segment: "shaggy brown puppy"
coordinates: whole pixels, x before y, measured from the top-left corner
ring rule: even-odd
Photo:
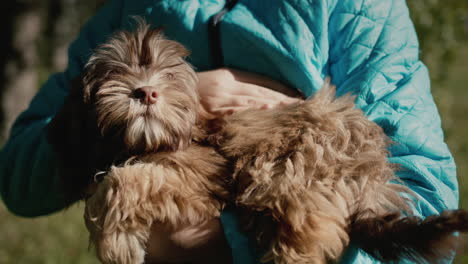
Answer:
[[[229,199],[242,209],[247,229],[255,230],[261,251],[265,251],[264,261],[272,260],[276,263],[322,263],[339,258],[351,239],[373,255],[385,261],[408,257],[419,262],[423,259],[434,262],[450,255],[454,240],[453,231],[468,229],[468,214],[460,210],[424,220],[403,215],[411,213],[408,202],[400,193],[411,195],[410,190],[400,183],[394,174],[395,167],[387,162],[389,141],[379,126],[369,120],[355,107],[351,95],[337,98],[329,82],[310,100],[271,110],[249,110],[233,114],[218,123],[219,127],[207,137],[207,120],[199,105],[194,70],[182,59],[188,53],[180,44],[163,38],[161,34],[141,23],[136,33],[120,32],[97,50],[88,63],[81,83],[82,91],[71,95],[71,99],[82,102],[68,104],[53,122],[50,135],[60,134],[61,128],[70,126],[66,116],[77,114],[86,124],[85,145],[98,161],[89,161],[83,183],[89,184],[93,170],[105,168],[113,163],[118,164],[107,169],[102,182],[96,185],[86,203],[85,218],[92,243],[96,245],[98,257],[103,263],[143,263],[145,256],[145,248],[152,224],[158,222],[173,226],[202,223],[217,218]],[[234,182],[235,192],[229,188],[230,182]],[[57,151],[67,151],[57,146]]]
[[[72,82],[70,92],[62,108],[49,125],[48,138],[58,156],[61,166],[60,171],[64,178],[64,186],[71,192],[70,199],[85,197],[84,189],[93,182],[95,173],[107,169],[113,164],[119,164],[131,157],[143,153],[177,149],[187,147],[193,136],[200,137],[201,131],[194,128],[197,119],[197,114],[201,114],[198,94],[195,89],[197,77],[193,69],[184,59],[189,53],[183,46],[176,42],[164,38],[159,30],[152,30],[141,20],[137,20],[138,28],[136,33],[124,31],[116,33],[109,41],[98,48],[88,61],[81,76]]]
[[[193,68],[183,59],[189,52],[179,43],[164,38],[159,30],[153,30],[142,21],[138,21],[137,32],[119,32],[96,50],[85,67],[83,76],[73,84],[64,106],[49,126],[49,140],[58,154],[61,166],[59,170],[70,201],[86,197],[85,219],[90,235],[90,241],[96,246],[98,258],[105,263],[143,263],[146,245],[152,223],[159,222],[171,227],[200,224],[218,217],[228,197],[227,177],[231,170],[226,160],[210,147],[202,146],[192,141],[200,141],[205,133],[199,120],[207,120],[201,115],[207,115],[200,107],[196,86],[197,78]],[[106,172],[102,182],[98,185],[95,178],[102,178],[101,170]],[[193,247],[204,241],[187,241]],[[125,163],[120,168],[110,166]]]

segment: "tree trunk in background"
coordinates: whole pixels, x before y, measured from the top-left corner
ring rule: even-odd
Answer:
[[[0,42],[0,93],[1,110],[0,115],[0,145],[4,142],[15,119],[22,111],[26,109],[31,99],[51,73],[63,70],[67,63],[67,51],[69,44],[77,35],[79,29],[89,16],[93,14],[98,6],[102,4],[104,0],[46,0],[42,1],[32,0],[14,0],[1,3],[5,11],[0,19],[0,23],[4,41]]]
[[[3,12],[1,25],[5,27],[2,31],[6,40],[1,43],[1,53],[0,64],[2,84],[0,92],[1,92],[2,113],[0,121],[2,126],[1,133],[1,140],[5,138],[6,134],[13,122],[15,117],[24,109],[26,108],[32,95],[37,89],[37,83],[38,81],[36,71],[38,60],[35,44],[38,38],[40,32],[41,22],[38,5],[31,1],[8,1],[2,4],[7,5],[7,12]]]

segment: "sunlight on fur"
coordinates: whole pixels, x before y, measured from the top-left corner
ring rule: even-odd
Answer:
[[[177,149],[181,145],[185,146],[189,143],[191,128],[195,122],[199,101],[198,95],[195,90],[197,78],[193,69],[183,58],[190,53],[181,44],[164,38],[162,33],[157,30],[151,30],[149,26],[140,21],[138,31],[134,33],[123,31],[118,33],[107,43],[98,48],[89,60],[85,68],[86,74],[84,78],[86,98],[95,104],[98,117],[97,121],[103,135],[126,129],[123,134],[127,148],[135,150],[150,151],[155,151],[161,148]],[[154,86],[160,95],[156,104],[148,106],[140,103],[138,98],[131,96],[136,89],[143,86]]]

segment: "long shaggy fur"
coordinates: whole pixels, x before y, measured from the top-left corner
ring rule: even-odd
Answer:
[[[328,82],[312,99],[275,110],[249,110],[235,114],[225,119],[225,124],[219,133],[211,137],[211,144],[217,145],[222,155],[234,162],[234,181],[237,187],[236,203],[244,208],[244,217],[249,224],[264,220],[258,218],[259,213],[273,217],[274,228],[259,224],[253,224],[259,237],[266,236],[272,239],[263,261],[273,260],[277,263],[324,263],[338,259],[352,238],[366,251],[382,261],[395,261],[406,257],[418,263],[433,263],[450,258],[458,240],[453,231],[468,231],[468,213],[462,210],[445,212],[440,216],[432,216],[424,220],[411,215],[410,201],[404,198],[403,193],[410,197],[413,193],[395,177],[396,166],[389,163],[387,147],[391,143],[379,126],[366,118],[360,110],[354,107],[354,97],[347,95],[335,99],[335,89]]]
[[[271,251],[265,256],[264,261],[272,259],[277,263],[322,263],[328,260],[337,260],[350,240],[348,232],[351,216],[359,218],[376,216],[394,211],[410,211],[407,202],[399,193],[410,192],[404,185],[389,182],[397,179],[394,175],[394,168],[387,160],[387,148],[389,141],[380,127],[366,118],[354,105],[352,96],[346,96],[335,99],[334,87],[325,86],[311,99],[275,110],[249,110],[238,113],[226,118],[224,126],[220,132],[211,138],[211,143],[218,146],[222,155],[235,162],[234,169],[234,181],[237,187],[236,204],[251,210],[259,211],[272,216],[278,224],[271,246]]]
[[[409,205],[411,201],[402,197],[411,197],[413,193],[395,176],[396,166],[388,162],[388,147],[391,143],[380,126],[370,121],[354,105],[354,97],[349,95],[335,99],[335,89],[328,80],[319,92],[311,99],[274,110],[247,110],[225,118],[223,128],[210,138],[210,143],[217,146],[222,155],[235,163],[233,177],[236,188],[236,204],[242,207],[247,226],[254,226],[258,237],[270,238],[270,243],[263,248],[266,252],[263,261],[273,260],[277,263],[324,263],[338,260],[351,239],[356,240],[367,252],[384,261],[393,261],[406,257],[418,263],[426,262],[433,263],[452,256],[457,237],[453,235],[453,231],[466,231],[468,227],[466,211],[445,212],[442,216],[433,216],[425,220],[412,216]],[[274,219],[270,226],[261,224],[266,214]]]
[[[226,160],[219,155],[211,148],[192,145],[184,150],[173,152],[164,152],[148,155],[139,160],[120,167],[112,167],[104,179],[99,185],[96,193],[86,201],[85,216],[86,223],[91,236],[89,240],[95,244],[99,259],[104,263],[144,263],[146,243],[150,233],[151,226],[155,221],[174,226],[202,223],[218,217],[228,197],[227,184],[220,175],[227,175]]]
[[[68,163],[78,162],[88,168],[79,183],[90,185],[90,172],[107,167],[103,181],[90,190],[92,194],[86,201],[85,218],[91,241],[96,247],[99,259],[105,263],[144,263],[146,245],[153,223],[157,222],[172,226],[202,223],[216,219],[227,202],[240,207],[245,229],[255,232],[260,252],[266,252],[262,260],[279,264],[304,263],[324,263],[338,260],[351,240],[358,242],[367,252],[386,262],[408,257],[416,262],[435,262],[451,255],[455,239],[453,231],[466,231],[468,215],[465,211],[449,212],[423,220],[412,217],[408,198],[413,194],[395,175],[396,167],[388,162],[388,146],[391,142],[378,125],[368,120],[354,104],[354,97],[347,95],[336,99],[334,87],[328,81],[312,99],[270,110],[248,110],[236,113],[221,120],[210,120],[199,104],[194,70],[183,59],[188,53],[179,43],[167,39],[141,22],[136,32],[120,32],[98,49],[87,64],[79,92],[71,94],[70,101],[50,126],[52,137],[77,124],[67,120],[67,116],[78,116],[86,131],[84,144]],[[134,96],[134,91],[141,86],[156,87],[160,96],[155,104],[147,105]],[[67,147],[56,147],[57,151],[67,152]],[[67,136],[55,140],[55,147]],[[86,157],[86,148],[95,154]],[[77,144],[67,144],[72,150]]]
[[[194,127],[200,107],[198,95],[195,89],[197,77],[191,66],[183,58],[190,53],[179,43],[166,39],[160,31],[152,29],[141,20],[137,20],[138,28],[136,32],[120,31],[106,43],[100,46],[90,58],[82,75],[72,83],[69,94],[62,108],[49,125],[48,130],[48,138],[60,161],[59,172],[62,176],[63,185],[71,202],[87,195],[86,187],[93,183],[95,172],[108,170],[112,164],[118,164],[133,156],[147,152],[174,150],[187,147],[193,137],[201,134]],[[141,103],[134,93],[138,87],[155,86],[159,94],[158,103],[150,106]]]
[[[196,74],[184,59],[189,53],[181,44],[164,38],[159,30],[150,30],[149,26],[140,22],[140,27],[136,33],[124,31],[118,33],[109,41],[100,47],[89,60],[85,69],[86,74],[83,78],[85,99],[95,106],[98,126],[104,136],[110,133],[120,134],[123,138],[127,149],[137,152],[147,152],[168,149],[175,150],[182,146],[186,146],[190,143],[192,127],[195,123],[199,106],[198,94],[195,89],[197,80]],[[160,96],[157,104],[149,106],[140,103],[133,93],[136,88],[150,86],[157,87]]]

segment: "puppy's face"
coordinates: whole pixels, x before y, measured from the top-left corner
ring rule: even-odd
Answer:
[[[97,124],[103,137],[120,137],[128,151],[135,152],[146,152],[158,150],[175,150],[190,143],[192,127],[195,123],[199,104],[198,94],[196,88],[197,78],[193,68],[183,59],[188,55],[188,51],[179,43],[164,38],[159,31],[150,29],[147,25],[141,24],[136,32],[120,32],[97,50],[86,65],[83,81],[85,102],[95,107]]]

